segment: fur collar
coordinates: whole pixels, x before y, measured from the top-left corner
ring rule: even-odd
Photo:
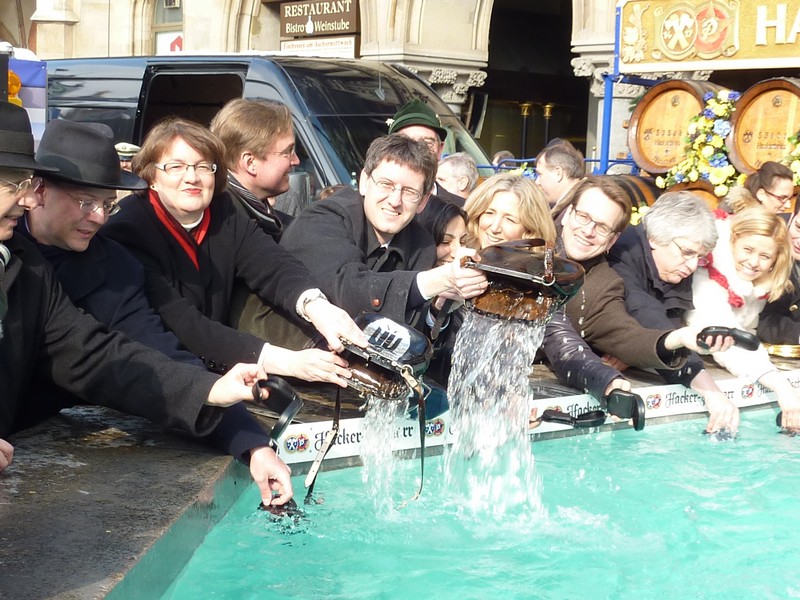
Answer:
[[[769,296],[769,285],[758,285],[754,286],[752,282],[746,281],[740,278],[735,268],[731,243],[730,221],[727,216],[718,215],[715,222],[719,236],[718,242],[714,250],[708,257],[706,261],[701,264],[701,268],[706,268],[711,279],[726,289],[729,296],[728,300],[730,305],[736,308],[741,308],[749,300],[755,299],[766,300]]]

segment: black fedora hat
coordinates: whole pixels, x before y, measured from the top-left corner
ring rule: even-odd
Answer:
[[[48,122],[36,153],[36,161],[43,165],[56,168],[58,172],[50,176],[58,180],[83,186],[120,190],[142,190],[148,187],[147,182],[138,176],[121,168],[118,155],[114,145],[113,132],[107,125],[96,123],[81,123],[60,119]]]
[[[32,134],[29,116],[25,109],[9,102],[0,101],[0,167],[19,169],[35,170],[45,172],[57,172],[56,168],[47,167],[40,164],[34,159],[34,138]]]

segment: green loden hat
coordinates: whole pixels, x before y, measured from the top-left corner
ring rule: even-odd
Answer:
[[[404,128],[416,125],[427,127],[435,131],[442,142],[447,138],[447,130],[442,126],[440,121],[434,110],[423,102],[417,99],[413,99],[400,108],[394,116],[389,129],[389,134],[397,133]]]

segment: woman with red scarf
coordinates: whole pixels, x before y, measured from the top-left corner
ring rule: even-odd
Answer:
[[[222,144],[209,130],[193,122],[172,118],[161,122],[152,129],[132,164],[132,169],[150,185],[145,195],[131,195],[120,202],[121,210],[104,226],[103,233],[126,246],[145,266],[147,297],[167,326],[187,349],[201,358],[211,371],[224,371],[237,362],[259,362],[267,373],[345,385],[350,375],[346,361],[334,353],[343,348],[342,338],[366,347],[365,336],[346,313],[328,302],[303,264],[274,242],[254,221],[236,209],[226,190],[226,174],[217,170],[222,163]],[[266,343],[261,339],[229,327],[227,323],[234,280],[241,280],[261,299],[304,326],[316,328],[326,339],[332,351],[313,349],[293,351]]]
[[[692,287],[694,309],[686,313],[687,324],[701,328],[708,325],[721,325],[739,328],[755,334],[760,314],[768,302],[773,302],[791,289],[790,276],[792,257],[788,233],[784,221],[772,211],[760,207],[746,208],[732,216],[722,211],[716,211],[716,223],[719,239],[715,249],[702,261],[693,278]],[[800,428],[800,400],[787,377],[773,365],[765,348],[761,345],[755,352],[732,346],[727,352],[712,353],[714,360],[734,375],[759,382],[776,394],[783,413],[783,426],[792,429]]]

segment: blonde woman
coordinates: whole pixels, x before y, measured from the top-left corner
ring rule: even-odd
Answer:
[[[471,193],[464,206],[468,216],[467,229],[467,245],[479,249],[503,242],[523,239],[540,238],[551,244],[555,244],[556,234],[555,225],[550,215],[548,206],[542,191],[531,179],[511,174],[500,174],[487,179]]]
[[[768,302],[774,302],[793,288],[790,279],[792,255],[788,232],[784,221],[772,211],[759,207],[750,207],[730,217],[720,212],[716,224],[719,240],[713,251],[695,272],[692,284],[694,309],[686,313],[686,320],[691,326],[721,325],[739,328],[755,334],[761,312]],[[734,347],[723,353],[712,353],[714,360],[734,375],[757,381],[775,393],[783,413],[783,428],[800,428],[800,400],[787,377],[773,365],[763,344],[755,352]]]
[[[556,230],[541,188],[531,179],[511,174],[498,174],[486,180],[474,190],[467,200],[465,207],[468,216],[467,227],[467,245],[479,249],[504,242],[523,239],[540,238],[551,244],[555,244]],[[546,326],[542,348],[559,380],[574,388],[588,392],[597,398],[605,397],[614,389],[630,390],[630,384],[618,370],[605,364],[594,354],[572,326],[561,308]]]

